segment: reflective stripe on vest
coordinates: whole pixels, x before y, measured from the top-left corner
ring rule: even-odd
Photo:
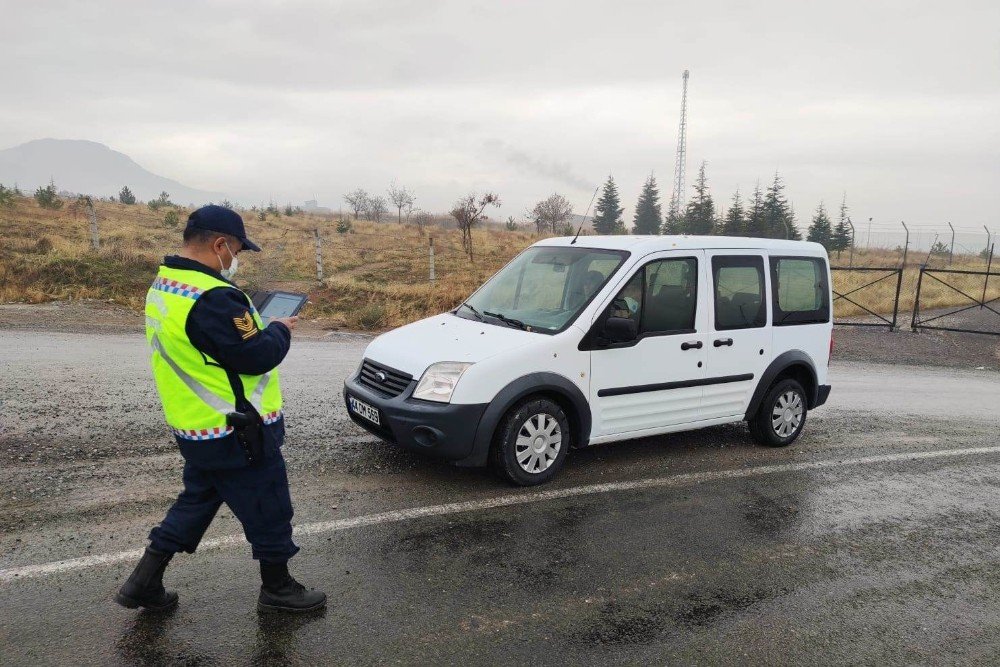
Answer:
[[[233,286],[202,272],[162,266],[147,294],[146,305],[146,331],[154,377],[168,424],[179,437],[190,440],[209,440],[224,437],[233,432],[227,424],[226,415],[235,410],[235,397],[227,374],[215,361],[195,348],[188,338],[186,331],[187,317],[198,299],[212,289]],[[258,376],[239,375],[246,397],[268,425],[282,419],[282,403],[278,370]],[[246,297],[248,310],[259,328],[263,329],[263,324],[250,299]]]

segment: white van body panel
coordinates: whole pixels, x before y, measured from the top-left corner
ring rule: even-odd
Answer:
[[[491,325],[461,318],[445,313],[412,323],[378,336],[366,347],[365,356],[397,370],[407,373],[418,379],[431,364],[444,361],[455,361],[476,363],[495,355],[508,353],[522,346],[540,342],[538,335],[512,328]]]
[[[584,396],[588,395],[590,380],[590,353],[579,350],[577,344],[584,334],[578,327],[571,326],[566,330],[553,336],[508,329],[531,338],[530,344],[507,350],[504,354],[491,356],[467,369],[456,387],[451,403],[468,404],[479,404],[488,403],[503,389],[513,381],[533,373],[543,372],[561,376],[576,385]]]

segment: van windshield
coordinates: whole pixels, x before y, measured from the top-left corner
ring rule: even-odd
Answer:
[[[500,326],[510,326],[543,333],[555,333],[562,330],[577,316],[622,264],[629,254],[625,251],[572,247],[535,246],[524,251],[474,293],[454,314],[467,319],[478,319]]]

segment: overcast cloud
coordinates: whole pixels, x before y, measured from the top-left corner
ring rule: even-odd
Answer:
[[[418,207],[440,212],[469,190],[496,190],[504,202],[500,217],[519,216],[536,201],[558,190],[582,213],[594,189],[611,172],[620,184],[628,216],[644,178],[654,170],[666,201],[672,180],[682,70],[690,69],[688,184],[704,159],[713,193],[726,204],[735,188],[747,191],[781,171],[802,226],[821,199],[834,209],[845,191],[856,219],[1000,227],[1000,7],[996,0],[936,2],[901,1],[625,2],[398,1],[394,2],[2,2],[0,148],[43,137],[91,139],[126,153],[148,169],[196,188],[226,192],[243,201],[299,202],[314,197],[335,209],[355,186],[383,192],[392,179],[416,191]]]

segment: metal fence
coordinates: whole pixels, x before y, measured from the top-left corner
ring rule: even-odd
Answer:
[[[873,318],[866,321],[857,317],[834,318],[834,324],[842,326],[885,327],[890,331],[896,328],[898,317],[899,303],[904,269],[900,267],[852,267],[832,266],[831,271],[834,279],[833,296],[834,307],[840,300],[851,304],[863,311],[867,317]],[[885,296],[878,293],[879,289],[885,290],[887,285],[892,289],[891,312],[891,320],[887,315]],[[867,281],[856,287],[848,277],[858,273]],[[868,279],[869,274],[882,273],[874,279]],[[841,287],[838,282],[849,285]]]
[[[1000,296],[990,297],[990,280],[1000,278],[1000,273],[991,271],[991,265],[984,271],[936,269],[924,266],[920,268],[911,323],[912,331],[935,330],[1000,336]],[[920,301],[931,285],[945,288],[949,293],[960,295],[964,305],[958,307],[924,310]],[[980,280],[982,284],[981,292],[977,288]]]

